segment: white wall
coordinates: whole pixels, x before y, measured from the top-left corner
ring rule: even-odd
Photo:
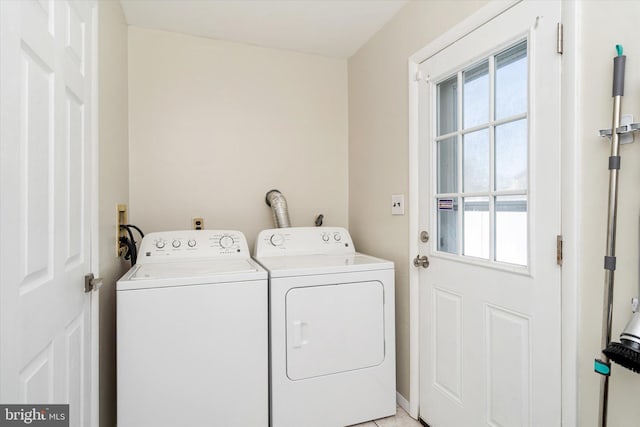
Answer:
[[[349,60],[349,224],[351,232],[359,250],[393,260],[396,268],[397,389],[405,398],[409,400],[409,261],[412,254],[408,253],[408,216],[392,216],[390,212],[391,194],[404,194],[407,202],[409,182],[408,169],[408,96],[407,63],[410,56],[482,6],[485,1],[411,1],[394,18]],[[408,214],[408,204],[404,209]]]
[[[111,427],[116,425],[116,368],[115,281],[128,269],[128,264],[117,258],[115,253],[116,237],[116,204],[129,202],[128,147],[127,58],[127,29],[120,3],[114,0],[104,0],[99,2],[99,60],[99,121],[98,125],[99,139],[99,276],[103,278],[103,286],[100,291],[100,397],[100,426]]]
[[[598,418],[599,376],[593,372],[593,360],[600,352],[604,280],[603,262],[607,216],[608,168],[609,144],[598,137],[598,129],[611,127],[612,101],[612,59],[616,55],[615,44],[621,44],[627,57],[625,93],[622,104],[623,113],[635,114],[635,121],[640,120],[640,40],[638,36],[638,19],[640,15],[640,2],[628,1],[583,1],[582,6],[582,57],[580,67],[582,75],[581,123],[575,124],[583,130],[580,150],[582,217],[580,228],[581,240],[580,297],[579,400],[580,427],[596,426]],[[630,317],[630,298],[638,294],[638,265],[640,256],[638,248],[638,218],[640,214],[640,135],[636,135],[636,143],[621,148],[621,162],[616,253],[618,258],[615,278],[613,336],[615,341]],[[617,427],[631,427],[640,425],[640,376],[614,364],[610,382],[609,425]]]
[[[266,191],[277,188],[287,197],[293,226],[311,226],[317,213],[324,213],[326,225],[346,226],[348,201],[347,150],[347,80],[346,61],[165,32],[129,27],[130,220],[146,232],[190,228],[192,217],[205,216],[205,228],[238,229],[245,233],[251,245],[260,229],[273,227],[271,213],[264,200]]]

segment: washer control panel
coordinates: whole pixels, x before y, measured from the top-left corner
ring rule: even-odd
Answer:
[[[173,259],[196,258],[224,258],[235,257],[246,258],[250,257],[247,241],[243,233],[236,230],[184,230],[180,231],[155,232],[146,234],[140,245],[138,257],[138,263],[167,261]]]
[[[351,237],[346,229],[339,227],[292,227],[288,228],[269,229],[260,232],[256,241],[255,254],[256,257],[282,256],[301,255],[324,254],[348,254],[355,253],[355,249]]]

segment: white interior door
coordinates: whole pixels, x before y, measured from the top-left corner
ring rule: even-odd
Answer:
[[[70,403],[70,426],[91,426],[91,331],[91,293],[84,293],[84,276],[90,270],[92,93],[93,2],[57,0],[1,0],[0,5],[1,49],[0,62],[1,154],[0,187],[0,402],[22,404]]]
[[[420,244],[420,253],[429,255],[430,267],[420,270],[420,417],[432,427],[505,426],[559,426],[561,421],[560,268],[556,262],[556,237],[560,232],[560,56],[556,51],[556,30],[560,17],[560,1],[525,1],[515,5],[420,64],[423,81],[420,85],[419,175],[420,229],[430,232],[430,241]]]

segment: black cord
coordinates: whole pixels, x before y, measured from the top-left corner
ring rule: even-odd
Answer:
[[[144,234],[140,228],[132,224],[121,224],[119,229],[125,229],[129,237],[121,236],[119,242],[121,247],[126,247],[127,251],[125,254],[124,258],[131,261],[131,266],[133,266],[137,263],[137,259],[138,253],[135,239],[131,230],[133,228],[140,234],[141,238],[144,238]]]
[[[124,249],[125,247],[126,251],[123,255],[124,260],[130,260],[132,257],[132,245],[130,241],[127,237],[123,236],[121,236],[119,240],[119,247]]]
[[[131,266],[134,266],[137,262],[137,250],[136,243],[131,230],[129,226],[125,225],[120,225],[120,228],[126,229],[129,236],[129,240],[124,236],[125,241],[123,243],[127,246],[128,250],[127,256],[125,256],[125,260],[130,258],[131,262]]]
[[[127,224],[123,226],[125,227],[129,227],[133,228],[140,234],[141,238],[144,238],[144,234],[140,228],[135,225],[131,224]]]

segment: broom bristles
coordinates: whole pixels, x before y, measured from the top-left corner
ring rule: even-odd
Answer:
[[[640,373],[640,352],[637,351],[628,347],[623,344],[615,342],[611,342],[610,344],[603,352],[610,360],[624,367],[637,373]]]

